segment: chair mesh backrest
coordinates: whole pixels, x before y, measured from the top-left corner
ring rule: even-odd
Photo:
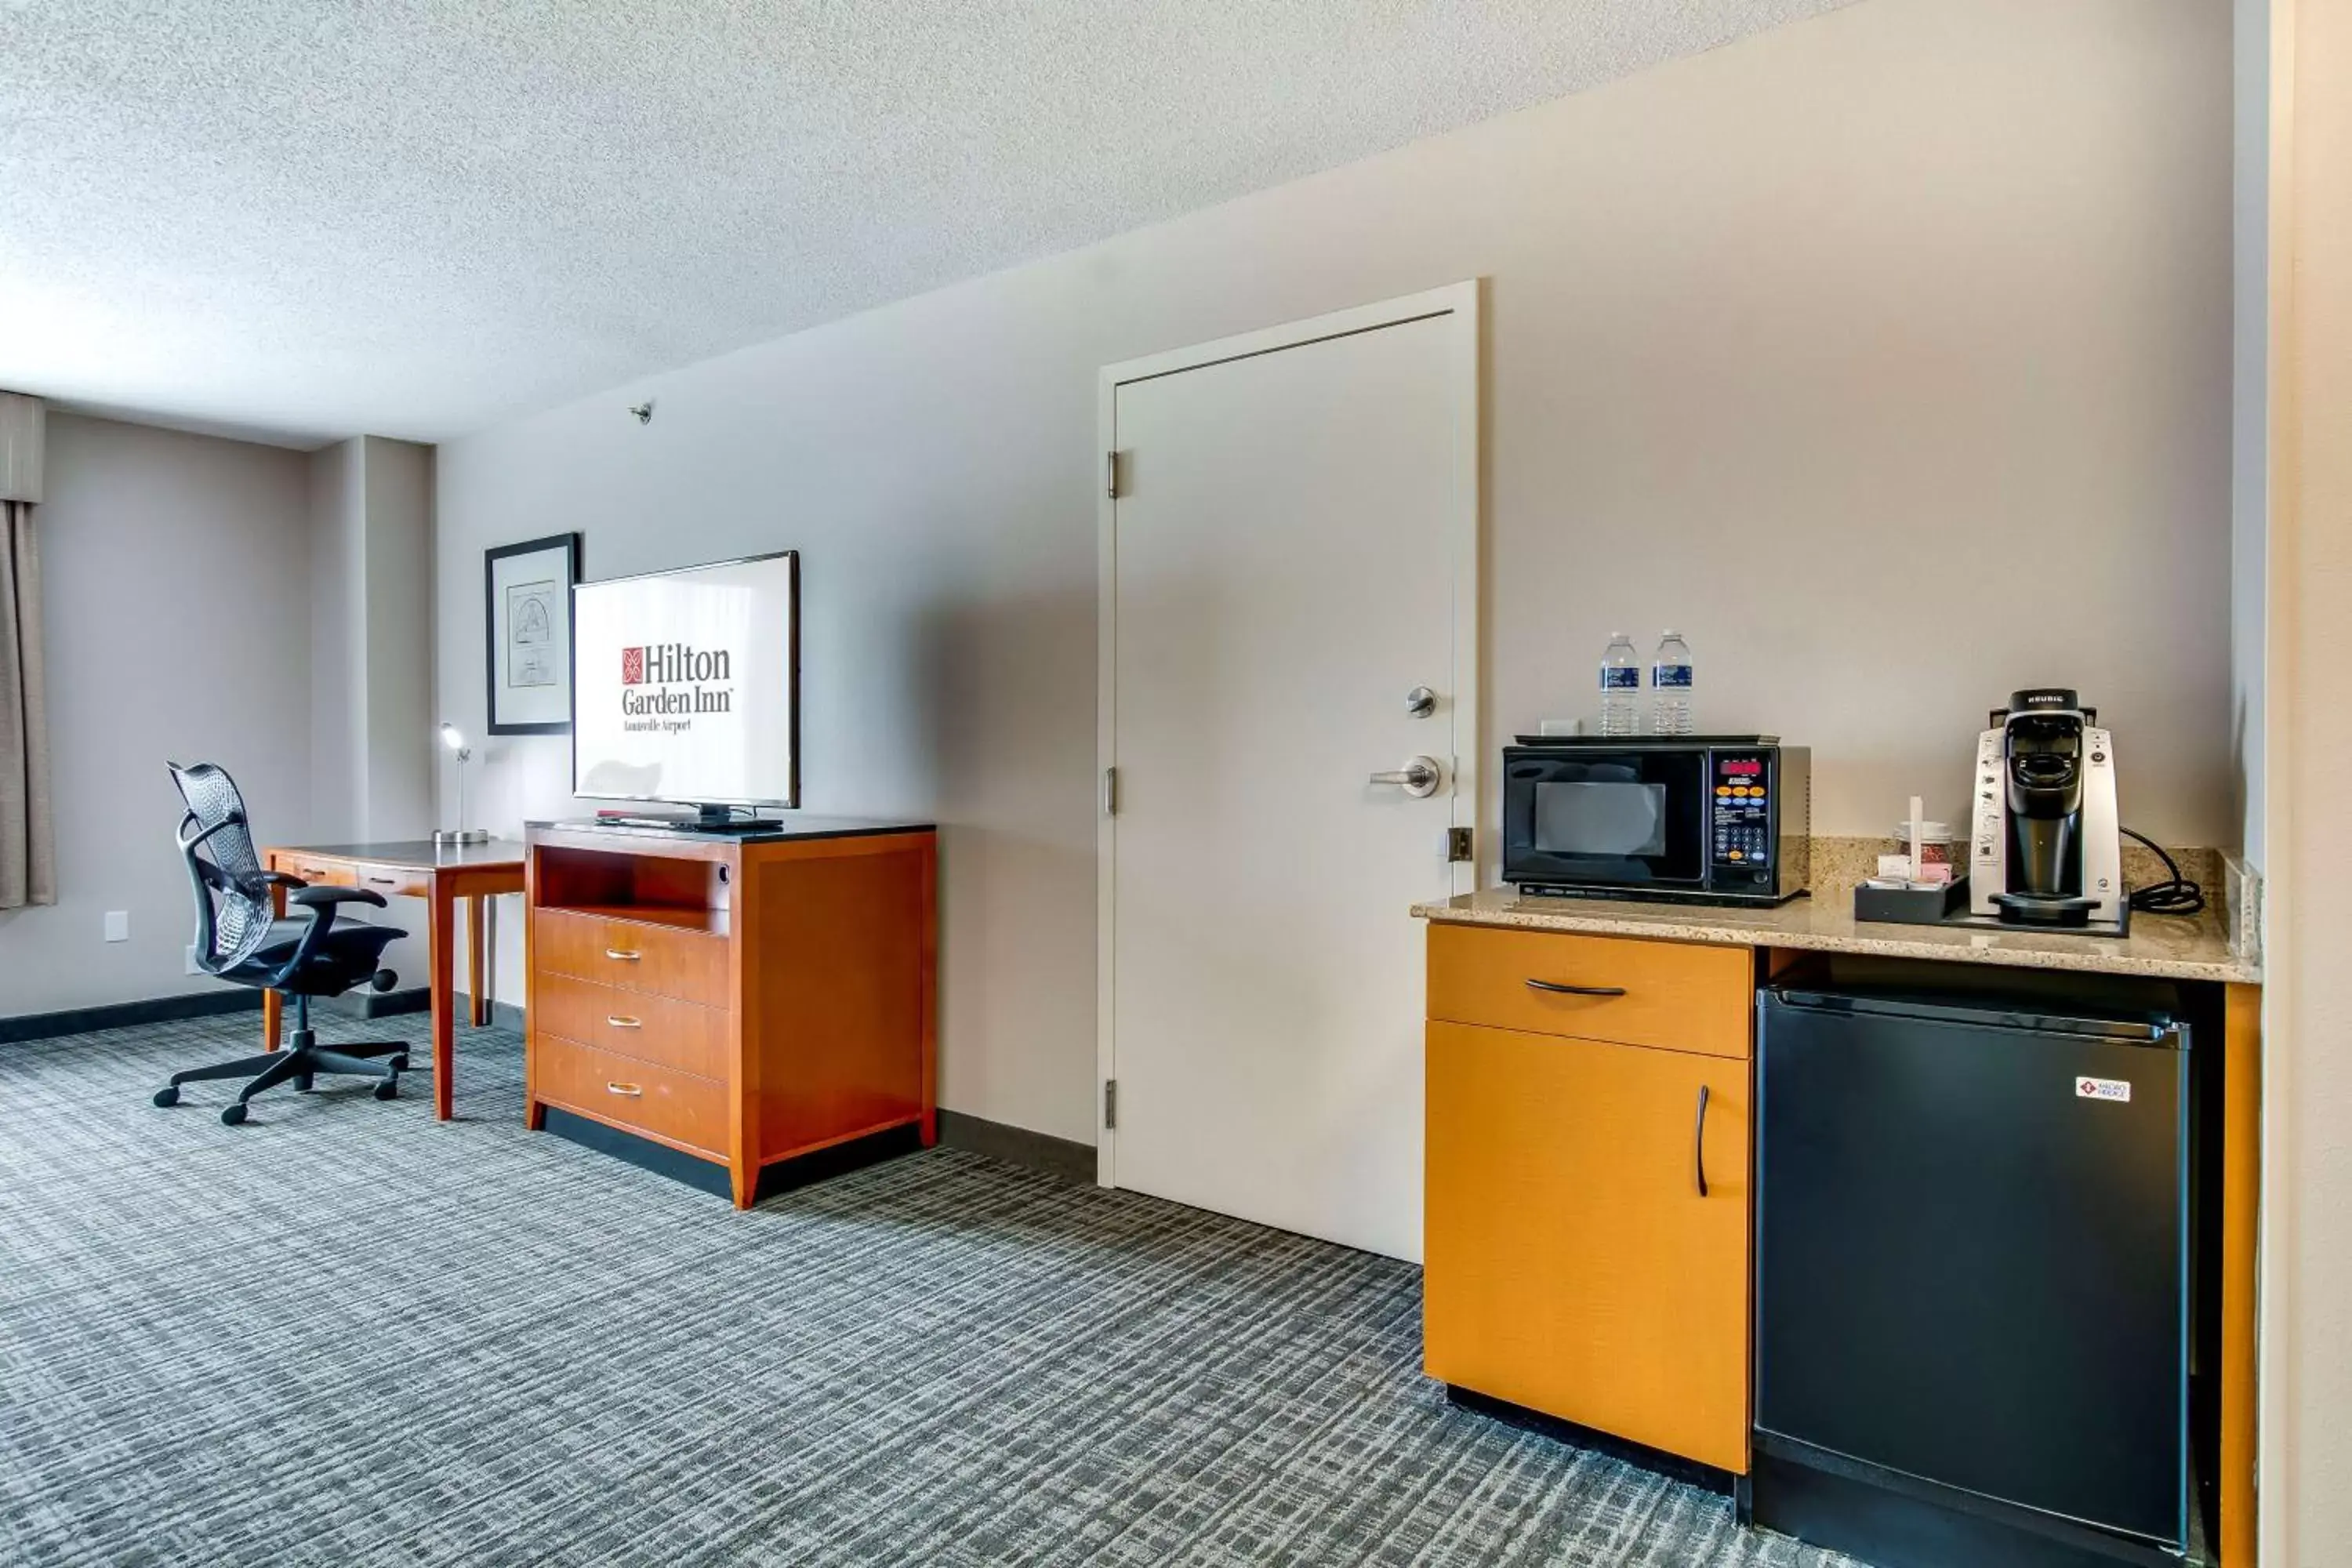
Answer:
[[[207,969],[226,969],[248,958],[267,942],[274,917],[268,885],[250,834],[241,796],[229,774],[215,764],[179,765],[168,764],[189,812],[179,834],[198,902],[200,943],[209,925],[211,952],[205,955]],[[200,846],[192,842],[197,834],[211,830]]]

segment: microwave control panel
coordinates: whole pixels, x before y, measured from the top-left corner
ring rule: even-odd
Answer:
[[[1770,792],[1771,770],[1765,756],[1753,752],[1718,752],[1710,753],[1709,844],[1711,858],[1719,873],[1729,873],[1731,880],[1768,880],[1777,845]],[[1757,873],[1751,879],[1738,877],[1742,870]]]

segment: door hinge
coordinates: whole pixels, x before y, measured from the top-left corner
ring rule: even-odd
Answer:
[[[1106,1130],[1115,1130],[1117,1122],[1117,1084],[1115,1079],[1107,1079],[1104,1084],[1103,1105],[1103,1123]]]
[[[1446,829],[1446,857],[1448,863],[1466,863],[1474,859],[1473,830],[1466,826],[1456,826]]]
[[[1118,452],[1114,449],[1106,453],[1106,494],[1108,499],[1118,499]]]
[[[1117,815],[1118,804],[1118,783],[1117,767],[1104,768],[1102,781],[1102,811],[1104,816],[1109,816]]]

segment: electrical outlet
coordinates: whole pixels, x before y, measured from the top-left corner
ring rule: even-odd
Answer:
[[[128,910],[110,910],[104,913],[104,941],[108,942],[117,942],[128,941],[130,933]]]

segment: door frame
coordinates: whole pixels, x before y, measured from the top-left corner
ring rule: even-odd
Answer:
[[[1482,281],[1474,279],[1108,365],[1099,372],[1097,410],[1097,1068],[1095,1102],[1098,1186],[1116,1187],[1116,1131],[1105,1124],[1105,1089],[1117,1077],[1114,1037],[1116,828],[1108,782],[1116,758],[1117,549],[1116,545],[1117,394],[1125,384],[1424,320],[1446,317],[1453,331],[1450,378],[1454,416],[1454,506],[1445,522],[1451,541],[1454,684],[1448,716],[1455,747],[1447,762],[1454,784],[1450,824],[1473,832],[1474,858],[1449,868],[1454,893],[1475,891],[1479,866],[1487,855],[1482,803],[1485,738],[1481,704],[1482,532],[1485,433],[1482,403]],[[1467,715],[1469,743],[1462,745],[1464,715]]]

